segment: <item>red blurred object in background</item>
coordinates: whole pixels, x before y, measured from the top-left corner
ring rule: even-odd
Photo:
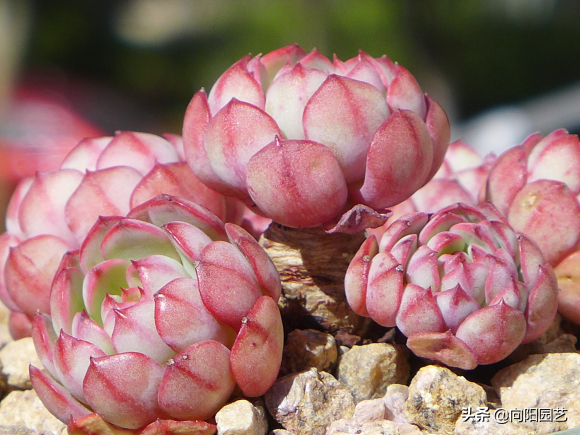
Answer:
[[[105,135],[103,131],[85,119],[69,104],[61,86],[52,87],[48,84],[39,84],[33,80],[29,80],[14,90],[7,117],[0,127],[0,176],[3,182],[16,183],[20,178],[33,176],[36,171],[45,172],[57,169],[64,157],[74,145],[84,138]]]

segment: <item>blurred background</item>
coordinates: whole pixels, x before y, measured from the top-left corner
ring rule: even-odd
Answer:
[[[577,0],[155,0],[50,0],[0,0],[0,211],[4,210],[12,189],[20,177],[56,168],[63,155],[82,137],[109,134],[121,129],[157,133],[180,133],[184,111],[193,94],[203,86],[208,90],[223,71],[244,55],[264,53],[295,42],[308,51],[315,47],[329,58],[335,53],[342,61],[357,55],[359,47],[375,57],[385,54],[406,67],[418,80],[422,88],[443,106],[451,120],[453,138],[462,138],[482,151],[498,153],[538,130],[545,134],[561,126],[576,134],[580,129],[580,5]]]

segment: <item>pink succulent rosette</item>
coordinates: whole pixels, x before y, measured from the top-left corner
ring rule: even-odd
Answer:
[[[443,160],[450,136],[448,119],[439,104],[422,92],[417,82],[408,70],[384,56],[376,59],[361,51],[358,56],[344,62],[336,58],[332,61],[315,50],[308,54],[295,44],[261,56],[241,58],[220,77],[207,96],[203,89],[195,94],[185,114],[183,133],[185,156],[196,176],[210,188],[241,200],[255,212],[289,227],[310,227],[334,224],[345,211],[356,205],[368,207],[363,215],[383,210],[406,199],[433,177]]]
[[[66,157],[58,170],[47,173],[39,173],[20,182],[9,204],[6,221],[7,231],[0,236],[0,299],[11,311],[10,330],[15,339],[30,335],[31,320],[37,310],[49,314],[49,291],[54,275],[65,252],[78,249],[97,218],[102,215],[124,215],[132,208],[162,193],[174,195],[198,202],[213,212],[221,219],[237,219],[230,215],[236,206],[227,208],[232,202],[216,192],[209,189],[195,177],[183,159],[181,138],[171,134],[164,138],[147,133],[122,132],[113,137],[103,137],[82,140]]]
[[[560,302],[559,311],[566,317],[580,324],[580,257],[577,253],[580,248],[580,141],[576,135],[568,134],[566,130],[560,129],[545,136],[534,134],[528,137],[522,145],[509,149],[499,156],[491,170],[487,184],[486,196],[506,217],[511,226],[517,231],[524,233],[538,244],[547,262],[555,267],[560,289]]]
[[[406,344],[416,355],[440,361],[450,366],[472,369],[481,364],[490,364],[504,359],[519,345],[536,339],[548,328],[557,311],[558,288],[555,275],[536,244],[523,234],[514,232],[501,215],[490,203],[484,203],[479,208],[459,203],[443,209],[432,215],[420,212],[410,213],[393,222],[379,242],[373,235],[366,240],[350,264],[345,279],[345,287],[348,303],[357,314],[369,317],[385,327],[397,326],[408,339]]]
[[[39,312],[34,318],[32,337],[39,357],[48,374],[32,366],[30,372],[33,387],[48,410],[79,433],[93,433],[95,425],[134,430],[120,433],[152,433],[161,424],[171,428],[162,433],[178,433],[199,428],[213,433],[215,426],[205,423],[229,398],[237,387],[245,396],[260,396],[274,383],[280,366],[283,342],[282,320],[277,305],[281,289],[280,280],[273,263],[251,235],[235,224],[224,224],[208,210],[192,202],[167,195],[161,195],[132,210],[126,217],[101,217],[88,233],[79,250],[68,252],[60,264],[52,285],[50,300],[51,316]]]

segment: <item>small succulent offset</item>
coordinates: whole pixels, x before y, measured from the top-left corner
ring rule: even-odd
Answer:
[[[440,361],[450,366],[472,369],[481,364],[490,364],[504,359],[520,344],[532,341],[545,332],[555,316],[558,306],[558,286],[552,267],[545,261],[538,246],[523,234],[514,232],[505,219],[490,203],[484,203],[477,207],[459,203],[447,207],[431,215],[421,212],[407,214],[392,223],[379,241],[372,235],[365,241],[350,264],[345,279],[345,287],[348,303],[357,314],[370,317],[383,326],[397,326],[407,338],[407,345],[416,355]]]
[[[78,249],[99,215],[124,215],[132,208],[162,193],[174,195],[198,202],[226,221],[236,207],[222,195],[209,189],[195,177],[183,159],[181,138],[172,134],[164,138],[147,133],[121,132],[115,136],[85,139],[73,148],[63,161],[59,170],[48,173],[37,173],[35,177],[22,180],[11,199],[7,213],[6,224],[7,231],[0,236],[0,298],[11,311],[10,330],[14,338],[29,337],[32,319],[37,309],[48,314],[50,286],[63,254],[68,251]]]
[[[335,57],[333,62],[315,50],[308,54],[295,44],[261,56],[241,58],[220,77],[207,96],[203,89],[195,94],[186,111],[183,129],[183,138],[185,157],[196,176],[211,189],[241,200],[255,212],[284,225],[297,228],[323,225],[330,229],[346,211],[358,206],[372,213],[400,203],[431,179],[441,164],[448,145],[450,132],[448,119],[440,105],[422,92],[416,80],[405,68],[385,57],[375,58],[361,51],[358,56],[344,62]]]
[[[34,318],[32,336],[39,357],[48,374],[34,367],[29,368],[33,387],[48,410],[68,425],[70,433],[94,433],[87,429],[106,426],[114,434],[115,426],[143,433],[181,433],[193,429],[213,434],[216,426],[203,421],[213,416],[238,387],[244,396],[260,396],[274,383],[281,363],[283,340],[282,322],[277,303],[282,285],[273,263],[251,235],[235,224],[225,224],[207,209],[189,201],[167,195],[161,195],[129,211],[126,217],[112,216],[100,217],[88,233],[79,250],[68,252],[62,259],[51,288],[50,315],[38,312]]]

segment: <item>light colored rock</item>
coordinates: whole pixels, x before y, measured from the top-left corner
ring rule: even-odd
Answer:
[[[432,365],[421,368],[412,380],[408,391],[409,395],[405,405],[405,413],[409,421],[415,424],[431,433],[436,433],[440,435],[454,434],[456,422],[462,413],[462,409],[470,406],[474,408],[486,406],[486,395],[484,390],[476,384],[469,382],[463,377],[457,376],[450,369]]]
[[[31,337],[27,337],[19,340],[10,342],[0,350],[0,364],[2,372],[1,376],[5,379],[8,391],[15,389],[32,389],[29,373],[29,365],[32,364],[38,367],[42,367],[41,363],[36,353],[33,342]]]
[[[351,350],[343,354],[339,361],[337,369],[337,378],[352,394],[357,402],[368,399],[382,398],[385,394],[389,385],[394,384],[405,384],[409,377],[410,369],[406,349],[402,346],[383,343],[373,343],[362,346],[353,346]]]
[[[326,429],[332,422],[341,418],[349,418],[353,415],[355,407],[354,399],[348,390],[343,387],[333,376],[325,372],[321,372],[313,368],[307,371],[282,377],[272,386],[265,396],[267,409],[277,422],[296,435],[324,435]]]
[[[24,427],[20,426],[0,426],[0,435],[38,435],[39,433],[38,431]]]
[[[404,412],[404,406],[408,396],[408,387],[397,384],[393,384],[388,387],[386,395],[380,399],[363,400],[357,404],[352,418],[338,420],[332,423],[327,430],[326,435],[356,434],[363,435],[379,435],[392,434],[396,435],[407,434],[411,435],[422,433],[417,426],[410,424]]]
[[[9,320],[10,313],[10,309],[1,301],[0,302],[0,324],[4,324],[7,325]]]
[[[388,418],[386,418],[386,411],[385,402],[383,398],[377,399],[364,400],[358,403],[355,408],[353,419],[356,423],[361,424],[372,421],[384,420]]]
[[[10,334],[9,329],[7,324],[0,323],[0,349],[4,347],[9,343],[13,341],[13,340]]]
[[[386,419],[401,423],[410,423],[405,412],[406,402],[409,395],[409,389],[406,385],[392,384],[387,388],[387,392],[383,398],[386,410]]]
[[[494,410],[489,409],[489,414],[490,418],[483,421],[475,421],[475,419],[465,419],[461,416],[458,420],[455,427],[455,435],[527,435],[535,435],[536,432],[517,423],[505,422],[507,423],[498,423],[495,418]]]
[[[13,341],[9,331],[8,324],[10,314],[10,310],[0,301],[0,348],[4,347],[9,342]]]
[[[566,332],[561,328],[562,318],[560,314],[557,314],[553,321],[544,334],[532,342],[520,345],[507,359],[506,361],[514,364],[523,360],[528,356],[532,354],[563,353],[576,353],[577,351],[575,347],[577,340],[576,336]]]
[[[554,410],[558,408],[566,409],[564,417],[558,419],[564,421],[522,422],[517,424],[535,431],[539,434],[546,434],[580,426],[580,362],[580,353],[556,353],[541,355],[531,355],[521,362],[500,370],[492,379],[492,384],[500,396],[503,408],[509,411],[515,409],[541,409]],[[554,412],[552,420],[556,420]]]
[[[276,429],[272,431],[271,431],[269,435],[294,435],[293,432],[283,429]]]
[[[8,396],[4,398],[0,404],[0,426],[16,426],[33,430],[44,435],[67,435],[66,425],[54,417],[44,406],[34,391],[35,390],[26,390],[24,391],[12,391]]]
[[[265,435],[268,429],[268,425],[264,408],[255,406],[247,400],[242,399],[229,404],[225,406],[214,416],[217,424],[218,435]]]
[[[336,341],[331,334],[326,333],[310,329],[305,330],[295,330],[289,333],[284,348],[283,372],[288,374],[303,371],[313,367],[320,371],[324,371],[331,372],[336,364],[338,352]]]
[[[334,422],[330,425],[325,435],[403,435],[421,435],[422,433],[418,427],[413,425],[385,420],[372,421],[360,424],[352,420],[343,419]]]

